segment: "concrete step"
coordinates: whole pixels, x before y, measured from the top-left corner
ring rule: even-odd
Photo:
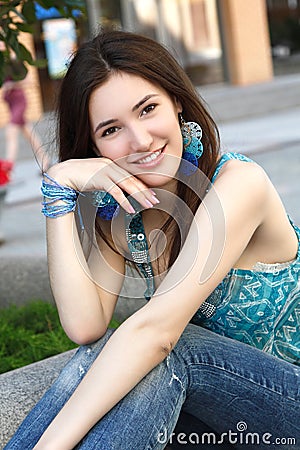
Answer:
[[[284,110],[296,107],[300,105],[300,78],[299,74],[293,74],[276,77],[269,82],[256,84],[249,86],[236,86],[221,84],[198,87],[197,90],[207,104],[209,109],[216,121],[218,123],[265,115],[271,112]]]

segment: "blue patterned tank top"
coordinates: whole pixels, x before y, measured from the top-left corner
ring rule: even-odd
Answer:
[[[292,262],[276,264],[257,263],[252,270],[237,269],[232,268],[223,280],[200,307],[190,322],[225,336],[241,341],[292,363],[300,365],[300,229],[291,222],[299,241],[297,256]],[[142,250],[144,259],[137,261],[147,282],[147,300],[154,294],[153,274],[149,257],[147,243],[145,237]],[[229,159],[235,159],[251,162],[246,156],[235,153],[227,153],[222,155],[211,182],[214,182],[223,166]],[[134,235],[145,236],[142,221],[138,223],[140,228],[136,229]]]

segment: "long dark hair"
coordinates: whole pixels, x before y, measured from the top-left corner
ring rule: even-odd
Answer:
[[[176,98],[183,107],[183,115],[185,120],[198,122],[201,126],[203,131],[202,141],[204,149],[203,155],[199,160],[199,169],[210,179],[215,169],[219,155],[219,134],[216,124],[208,112],[202,100],[183,69],[174,58],[162,45],[151,39],[137,34],[121,31],[112,30],[101,32],[92,40],[83,44],[76,53],[70,64],[68,71],[62,83],[58,106],[58,125],[59,159],[63,161],[72,158],[84,158],[97,157],[90,132],[89,113],[89,102],[92,92],[108,80],[112,73],[123,72],[139,76],[165,90],[172,99]],[[165,223],[163,231],[170,235],[168,267],[175,261],[181,246],[176,238],[176,224],[171,216]],[[201,201],[184,183],[179,182],[176,193],[191,209],[194,214]]]

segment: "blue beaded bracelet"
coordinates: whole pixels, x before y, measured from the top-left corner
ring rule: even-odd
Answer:
[[[42,203],[43,207],[41,211],[46,217],[53,218],[59,217],[69,213],[75,211],[77,202],[77,198],[80,193],[72,188],[60,185],[59,183],[46,173],[43,173],[45,178],[51,181],[51,183],[44,180],[42,182],[41,192],[44,197],[44,201]],[[58,201],[62,201],[64,203],[57,205],[53,204]]]

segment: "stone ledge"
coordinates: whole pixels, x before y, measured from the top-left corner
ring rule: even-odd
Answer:
[[[0,448],[3,448],[27,414],[50,386],[58,375],[69,358],[75,353],[76,349],[69,351],[15,370],[0,375]]]
[[[0,284],[0,307],[6,307],[12,304],[21,305],[30,300],[37,299],[53,301],[53,298],[49,282],[47,263],[45,256],[35,257],[25,256],[27,257],[6,257],[0,260],[0,271],[1,275]]]
[[[49,281],[48,269],[46,257],[28,257],[23,258],[7,257],[0,260],[0,307],[7,307],[12,304],[22,305],[31,300],[42,300],[54,303],[54,301]],[[126,280],[123,287],[115,310],[114,317],[117,321],[122,321],[146,303],[143,297],[143,293],[146,287],[145,282],[136,273],[133,268],[128,267],[127,273],[131,278]]]

